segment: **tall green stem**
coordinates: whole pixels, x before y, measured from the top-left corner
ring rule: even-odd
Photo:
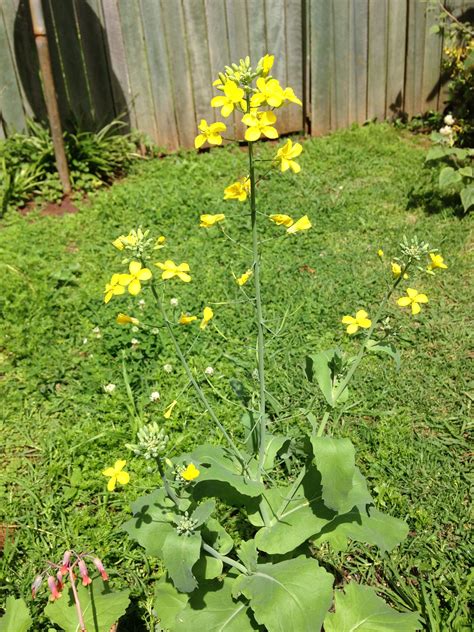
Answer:
[[[250,195],[251,225],[252,235],[253,265],[255,289],[255,304],[256,308],[257,336],[258,373],[260,389],[259,432],[259,474],[261,478],[264,463],[266,442],[266,402],[265,379],[264,358],[265,354],[264,337],[264,327],[261,295],[260,272],[260,259],[257,220],[256,203],[256,184],[253,151],[253,143],[249,141],[248,148],[249,161]]]

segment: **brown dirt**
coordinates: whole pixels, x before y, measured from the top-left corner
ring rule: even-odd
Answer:
[[[46,204],[41,208],[40,213],[41,216],[62,216],[66,214],[77,213],[78,209],[69,196],[65,196],[59,204],[51,202]],[[37,202],[32,201],[18,211],[25,216],[37,209]]]

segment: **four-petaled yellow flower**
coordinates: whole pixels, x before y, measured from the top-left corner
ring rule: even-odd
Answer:
[[[243,202],[247,199],[247,197],[250,192],[250,178],[246,177],[228,186],[224,191],[224,199],[234,199]]]
[[[444,263],[444,259],[442,255],[433,253],[429,253],[429,254],[431,261],[428,265],[428,271],[432,271],[437,268],[443,269],[447,269],[449,267]]]
[[[180,474],[183,479],[189,482],[194,480],[199,476],[200,472],[200,470],[192,463],[190,463]]]
[[[298,157],[301,153],[303,148],[301,144],[297,143],[293,144],[291,140],[289,139],[284,146],[278,149],[275,159],[280,161],[281,172],[284,172],[290,169],[295,173],[299,173],[301,169],[300,165],[293,160]]]
[[[146,281],[152,278],[152,272],[147,268],[142,268],[142,264],[137,261],[131,261],[129,265],[129,274],[125,274],[121,275],[120,283],[126,286],[130,294],[136,296],[141,290],[141,282]]]
[[[192,277],[188,274],[190,270],[189,264],[185,262],[177,265],[171,260],[167,260],[163,263],[157,262],[154,264],[162,270],[162,279],[167,280],[172,278],[176,276],[184,282],[190,282]]]
[[[421,310],[420,304],[424,303],[428,303],[428,298],[425,294],[419,293],[416,289],[410,288],[406,288],[407,296],[402,296],[397,300],[397,304],[401,307],[406,307],[411,306],[411,310],[413,315],[418,314]]]
[[[284,91],[277,79],[266,80],[264,77],[257,79],[256,84],[258,92],[252,95],[251,100],[251,108],[257,107],[266,102],[271,107],[277,108],[281,106],[285,100]]]
[[[222,107],[221,112],[222,116],[227,117],[232,113],[236,105],[240,105],[244,112],[246,109],[246,103],[244,99],[244,90],[239,87],[234,81],[229,80],[224,83],[223,89],[224,95],[215,96],[211,101],[211,107]]]
[[[269,219],[275,223],[275,224],[284,226],[284,227],[288,228],[294,224],[294,222],[293,218],[287,215],[283,214],[273,214],[269,216]]]
[[[203,311],[203,318],[200,324],[200,329],[203,330],[207,327],[207,325],[212,319],[214,315],[213,309],[207,306],[206,306]]]
[[[381,260],[384,256],[384,251],[382,249],[378,249],[377,254],[377,255]]]
[[[183,325],[187,325],[191,323],[196,320],[197,320],[197,317],[188,314],[182,313],[179,319],[179,324]]]
[[[173,402],[172,403],[168,405],[163,414],[163,417],[166,419],[170,419],[172,412],[177,403],[177,400],[173,400]]]
[[[126,464],[126,460],[117,460],[113,467],[109,467],[102,471],[103,476],[110,477],[110,479],[107,484],[107,488],[109,492],[114,491],[117,484],[125,485],[129,482],[130,478],[129,474],[123,470]]]
[[[225,214],[204,214],[200,216],[200,227],[209,228],[213,226],[217,223],[223,221],[225,218]]]
[[[118,274],[113,274],[109,283],[107,283],[105,289],[104,293],[105,295],[104,299],[105,303],[108,303],[114,295],[120,295],[125,293],[125,286],[124,288],[123,277],[126,275]]]
[[[310,229],[312,225],[307,215],[302,217],[289,227],[287,229],[287,233],[292,234],[302,231]]]
[[[262,58],[261,58],[257,66],[261,66],[262,70],[262,76],[265,77],[269,74],[274,62],[274,55],[267,54]]]
[[[284,99],[294,103],[302,107],[302,103],[300,99],[295,95],[294,90],[290,87],[288,87],[284,89],[283,93]]]
[[[391,266],[391,271],[394,277],[397,278],[401,275],[402,271],[402,270],[401,266],[397,263],[392,261]],[[403,279],[408,279],[409,277],[407,273],[403,273]]]
[[[206,141],[210,144],[215,145],[221,145],[223,140],[221,134],[227,130],[225,123],[219,122],[213,123],[209,125],[203,118],[198,126],[198,128],[201,133],[197,136],[196,135],[194,143],[196,149],[200,148]]]
[[[355,334],[359,328],[370,328],[371,324],[371,321],[368,317],[368,313],[364,310],[359,310],[354,317],[347,315],[343,317],[341,322],[346,325],[348,325],[346,330],[348,334]]]
[[[273,139],[278,138],[278,131],[272,126],[276,121],[276,117],[274,113],[270,111],[263,112],[254,112],[243,115],[242,122],[249,127],[245,132],[245,141],[253,142],[259,139],[262,134],[268,138]]]
[[[119,313],[116,318],[116,322],[119,324],[123,325],[130,324],[137,325],[139,324],[139,320],[137,318],[121,313]]]
[[[253,273],[252,269],[248,269],[245,273],[243,273],[240,277],[236,278],[236,283],[240,286],[242,286],[246,284],[252,275]]]

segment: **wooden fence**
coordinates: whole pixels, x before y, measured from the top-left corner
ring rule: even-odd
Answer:
[[[314,135],[371,119],[385,119],[404,113],[409,115],[443,107],[444,91],[440,75],[443,44],[441,36],[429,33],[436,15],[427,11],[423,0],[43,0],[61,116],[65,125],[79,124],[82,128],[99,127],[121,114],[128,127],[146,132],[158,145],[171,149],[192,146],[199,119],[215,120],[216,112],[208,105],[214,93],[211,83],[225,64],[249,54],[254,61],[269,51],[275,55],[274,75],[284,84],[292,86],[304,102],[304,109],[293,106],[282,111],[278,126],[281,133],[309,129]],[[45,110],[27,0],[0,0],[0,136],[24,128],[27,117],[46,119]],[[474,0],[454,0],[450,3],[457,15],[474,8]]]

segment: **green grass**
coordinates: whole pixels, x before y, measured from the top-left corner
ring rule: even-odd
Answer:
[[[133,420],[123,378],[122,351],[136,404],[143,420],[156,420],[167,428],[173,455],[193,446],[197,440],[221,441],[188,385],[161,327],[150,338],[114,324],[117,311],[141,315],[133,299],[116,297],[105,307],[101,293],[112,272],[120,270],[120,256],[109,244],[114,237],[140,225],[168,238],[167,249],[156,256],[191,263],[193,283],[169,282],[165,298],[178,297],[182,310],[197,313],[207,304],[214,305],[215,321],[196,341],[189,330],[178,329],[193,366],[226,426],[239,438],[242,407],[231,385],[238,380],[251,395],[257,389],[253,374],[256,363],[252,311],[231,278],[249,268],[250,253],[223,238],[219,230],[198,229],[199,214],[226,212],[226,230],[243,245],[249,245],[247,205],[222,201],[222,189],[247,171],[245,150],[232,146],[200,154],[184,152],[140,165],[129,178],[91,197],[78,214],[57,218],[8,214],[0,227],[0,308],[3,321],[0,343],[1,426],[4,450],[1,461],[0,522],[13,526],[1,560],[3,594],[28,595],[30,583],[48,559],[57,559],[67,547],[92,550],[103,558],[116,586],[130,585],[135,599],[126,630],[141,630],[138,617],[146,618],[159,567],[119,531],[134,498],[159,483],[123,446],[133,439]],[[383,291],[382,269],[375,252],[382,247],[389,259],[404,234],[426,240],[442,251],[450,268],[417,284],[431,299],[417,320],[392,305],[402,357],[401,370],[384,358],[372,357],[362,365],[352,389],[352,404],[334,433],[350,437],[357,447],[358,460],[381,508],[408,521],[411,535],[388,559],[355,544],[346,554],[322,553],[341,575],[374,582],[394,602],[422,610],[428,629],[462,629],[467,626],[469,521],[469,414],[474,392],[469,378],[470,254],[469,218],[459,219],[453,206],[432,207],[431,176],[423,167],[425,148],[422,141],[384,125],[359,128],[304,142],[300,176],[274,174],[259,187],[258,208],[263,213],[309,214],[314,228],[291,239],[273,239],[280,230],[262,217],[262,235],[265,240],[263,279],[266,320],[273,333],[267,337],[267,372],[273,428],[294,434],[307,425],[306,412],[322,416],[323,402],[313,386],[304,379],[304,356],[340,343],[349,352],[358,344],[345,335],[340,317],[361,307],[374,310]],[[101,469],[127,457],[132,483],[107,497]],[[143,318],[160,326],[145,288]],[[44,592],[33,605],[41,629],[48,629],[40,614],[46,598]],[[178,404],[170,421],[162,419],[164,407],[176,397]],[[213,365],[216,374],[206,383],[203,369]],[[158,404],[148,401],[152,389],[163,396]],[[111,396],[103,391],[107,383],[118,385]],[[133,336],[141,340],[137,350],[130,347]],[[275,147],[266,144],[264,154],[271,156]],[[162,369],[168,362],[174,367],[171,375]]]

